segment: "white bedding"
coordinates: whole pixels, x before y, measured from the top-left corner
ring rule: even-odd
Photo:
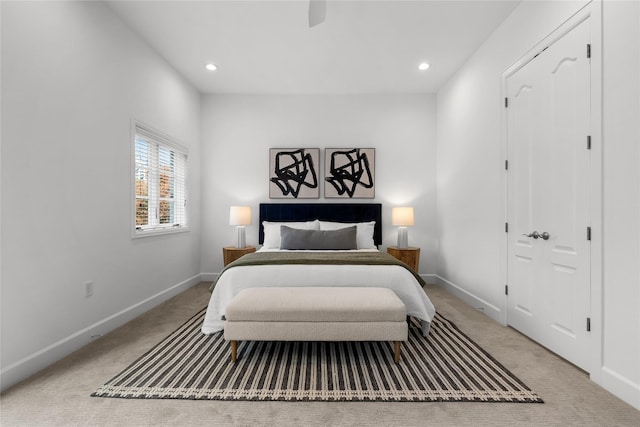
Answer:
[[[431,321],[435,313],[435,308],[411,272],[401,266],[391,265],[255,265],[253,266],[238,266],[225,271],[218,280],[210,299],[202,328],[203,333],[210,334],[223,330],[225,307],[237,293],[246,288],[255,287],[289,286],[293,287],[308,286],[386,287],[394,291],[405,304],[408,315],[421,319],[423,336],[427,336]]]

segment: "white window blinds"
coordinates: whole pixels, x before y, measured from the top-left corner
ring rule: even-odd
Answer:
[[[140,236],[186,229],[187,223],[187,190],[186,186],[187,166],[187,149],[178,144],[165,135],[147,126],[136,122],[135,126],[134,149],[135,164],[134,169],[135,203],[134,210],[135,236]]]

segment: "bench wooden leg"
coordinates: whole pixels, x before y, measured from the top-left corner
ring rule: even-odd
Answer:
[[[394,356],[394,362],[397,364],[399,364],[400,360],[401,350],[401,341],[395,341],[394,344],[394,351],[395,349]]]
[[[230,341],[231,351],[231,358],[232,362],[236,362],[237,360],[237,346],[238,342],[236,340],[232,340]]]

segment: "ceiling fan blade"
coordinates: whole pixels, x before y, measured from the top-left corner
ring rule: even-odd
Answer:
[[[326,0],[309,0],[309,28],[313,27],[324,22],[326,13]]]

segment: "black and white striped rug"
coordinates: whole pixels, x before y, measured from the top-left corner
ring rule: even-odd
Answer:
[[[393,359],[393,345],[389,342],[241,342],[238,348],[239,360],[235,364],[230,361],[230,349],[222,334],[204,335],[199,331],[206,310],[202,310],[163,341],[95,392],[91,396],[125,398],[238,400],[320,401],[456,401],[542,403],[541,399],[523,383],[449,321],[438,314],[433,321],[428,340],[421,336],[418,322],[411,325],[408,342],[403,343],[401,364],[395,365]]]

